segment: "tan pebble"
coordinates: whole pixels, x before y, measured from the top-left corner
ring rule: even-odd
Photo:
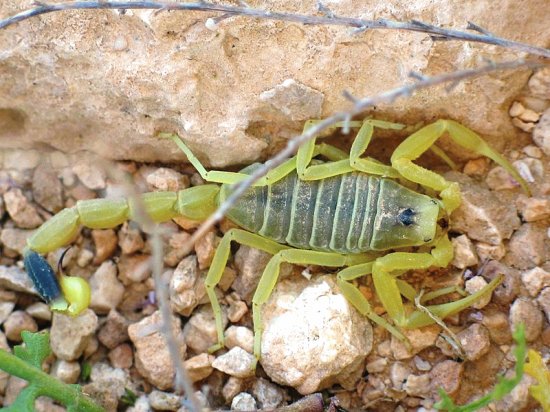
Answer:
[[[229,375],[241,378],[251,377],[255,375],[254,367],[256,360],[254,356],[239,347],[234,347],[226,353],[216,358],[212,363],[212,367]]]
[[[519,117],[522,121],[526,122],[530,122],[534,123],[538,121],[540,117],[540,114],[530,109],[525,109],[524,112],[519,115]]]
[[[94,264],[100,264],[112,256],[116,249],[118,241],[115,231],[111,229],[100,230],[96,229],[97,230],[92,230],[92,239],[93,239],[96,251],[94,259]]]
[[[206,378],[212,373],[213,369],[212,364],[215,358],[214,356],[206,353],[203,353],[188,359],[184,363],[184,365],[192,382],[196,382]]]
[[[235,323],[239,322],[242,318],[248,311],[248,307],[245,302],[241,301],[233,301],[230,305],[228,311],[228,318],[230,322]]]
[[[523,218],[527,222],[531,222],[544,219],[550,217],[550,198],[523,197],[517,202],[518,208]]]
[[[542,331],[543,319],[543,315],[537,306],[531,301],[524,298],[517,298],[510,308],[509,316],[510,320],[511,328],[515,330],[520,323],[523,323],[525,330],[525,337],[528,342],[534,342],[539,336]]]
[[[487,353],[490,347],[490,339],[488,329],[481,325],[476,323],[457,334],[457,337],[466,355],[467,359],[471,361],[476,360]]]
[[[4,199],[5,207],[11,218],[14,220],[18,227],[25,229],[33,229],[39,226],[43,223],[43,219],[40,216],[35,208],[24,195],[20,189],[16,188],[12,188],[5,193],[3,197]]]
[[[97,335],[100,342],[109,349],[113,349],[129,339],[128,334],[128,320],[118,312],[115,310],[111,310],[108,315],[105,321],[101,327]]]
[[[62,314],[54,313],[52,321],[52,325],[50,333],[50,342],[52,350],[58,358],[70,361],[75,360],[81,356],[89,341],[94,335],[98,325],[98,319],[96,314],[90,309],[86,309],[81,315],[75,318]]]
[[[140,374],[152,384],[163,390],[173,388],[175,371],[172,359],[164,338],[158,329],[162,321],[160,311],[157,311],[150,316],[144,318],[140,321],[129,326],[128,331],[129,336],[135,347],[135,365]],[[184,358],[186,350],[181,331],[181,322],[179,317],[173,316],[171,324],[175,338],[179,345],[180,356]]]
[[[114,368],[129,369],[133,364],[133,351],[131,346],[127,343],[123,343],[110,350],[108,354],[109,361]]]
[[[226,402],[230,402],[238,393],[242,391],[244,385],[242,379],[230,376],[225,384],[222,389],[222,394]]]
[[[421,328],[403,331],[404,335],[408,338],[411,345],[411,350],[407,349],[404,343],[392,335],[391,340],[391,348],[393,355],[396,360],[402,360],[411,358],[422,350],[430,346],[434,345],[441,329],[438,326],[432,325]]]
[[[454,266],[460,269],[464,269],[468,267],[477,265],[478,259],[472,242],[466,235],[462,235],[455,238],[451,239],[454,251],[454,255],[452,263]]]
[[[463,173],[472,176],[484,176],[487,172],[489,163],[486,158],[479,158],[477,159],[470,160],[464,165]]]
[[[517,117],[521,115],[525,110],[525,107],[520,102],[516,101],[515,100],[509,110],[509,115],[512,117]]]
[[[198,240],[195,244],[195,250],[197,257],[200,269],[204,269],[209,268],[215,253],[220,240],[212,230]]]
[[[475,276],[465,282],[465,289],[469,294],[473,294],[481,290],[487,286],[488,282],[481,276]],[[492,294],[488,294],[483,297],[471,306],[476,309],[481,309],[487,305],[491,301]]]
[[[457,392],[461,384],[464,367],[462,363],[449,360],[445,360],[435,365],[434,366],[430,373],[432,393],[438,393],[439,389],[441,388],[447,392],[451,396]]]
[[[512,118],[512,124],[516,127],[524,131],[525,132],[530,133],[535,127],[535,123],[525,122],[516,117],[517,118]]]
[[[521,277],[523,284],[529,293],[532,297],[536,297],[543,288],[550,286],[550,272],[545,270],[540,267],[535,267],[535,268],[525,271],[521,273]]]
[[[15,342],[22,342],[21,333],[23,331],[37,332],[38,328],[36,322],[29,314],[20,310],[18,310],[11,313],[7,318],[4,323],[4,330],[7,338]]]
[[[145,243],[142,237],[139,229],[132,224],[125,222],[122,226],[118,233],[118,244],[124,254],[132,254],[144,248]]]
[[[55,360],[57,361],[54,364],[50,373],[52,375],[63,382],[69,384],[74,384],[78,381],[81,371],[80,364],[76,361]]]
[[[253,353],[253,332],[249,328],[242,326],[230,326],[225,332],[225,341],[226,347],[230,349],[234,347],[240,347],[250,353]]]

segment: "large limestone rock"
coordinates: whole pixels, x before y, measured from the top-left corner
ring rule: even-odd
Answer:
[[[412,81],[407,75],[411,70],[427,75],[476,66],[484,57],[498,61],[516,57],[517,53],[497,47],[465,42],[435,42],[426,34],[399,31],[375,30],[353,35],[350,28],[257,20],[237,16],[222,20],[214,30],[206,27],[205,20],[217,13],[101,10],[54,13],[27,20],[0,32],[2,55],[0,62],[0,147],[52,147],[65,151],[92,150],[107,157],[152,161],[184,160],[184,156],[170,142],[160,142],[151,138],[158,130],[179,132],[202,160],[214,167],[248,163],[264,158],[280,148],[286,139],[300,130],[305,118],[326,116],[349,105],[341,91],[347,90],[358,96],[370,95]],[[550,26],[539,15],[547,5],[547,0],[512,1],[469,0],[461,2],[418,0],[413,2],[365,0],[361,2],[343,0],[325,2],[335,15],[369,18],[415,19],[442,26],[461,29],[471,20],[500,36],[540,46],[550,45]],[[375,113],[378,117],[412,123],[450,116],[484,134],[499,149],[515,133],[506,111],[529,75],[526,70],[487,75],[460,84],[447,94],[443,88],[432,88],[408,99],[377,107]],[[316,3],[279,0],[272,2],[252,2],[251,7],[268,7],[272,10],[316,14]],[[0,3],[0,17],[10,15],[31,6],[32,0],[5,0]]]

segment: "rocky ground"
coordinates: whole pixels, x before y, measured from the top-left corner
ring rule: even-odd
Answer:
[[[503,169],[482,158],[470,160],[459,171],[446,172],[447,178],[461,183],[463,203],[453,216],[451,232],[456,257],[449,269],[408,273],[404,278],[419,290],[455,285],[473,293],[501,273],[506,277],[490,298],[445,321],[464,349],[462,359],[438,325],[406,332],[413,346],[411,351],[381,328],[374,327],[347,304],[335,285],[334,277],[323,268],[285,266],[275,293],[265,307],[262,358],[256,373],[250,371],[252,347],[251,297],[269,256],[248,247],[238,247],[217,289],[223,308],[227,348],[210,355],[206,349],[216,341],[215,326],[204,288],[204,278],[222,234],[233,225],[227,220],[196,243],[191,251],[181,247],[198,224],[181,219],[161,224],[164,247],[164,278],[168,286],[173,315],[172,324],[182,358],[203,404],[213,409],[251,410],[277,408],[319,391],[346,410],[431,411],[442,387],[461,404],[473,400],[490,390],[497,375],[513,373],[511,330],[522,321],[525,325],[527,342],[548,360],[550,351],[550,73],[547,69],[535,74],[509,111],[518,132],[531,134],[532,142],[520,149],[504,153],[531,186],[532,197],[527,197]],[[57,151],[48,152],[5,150],[0,175],[1,254],[0,261],[0,345],[6,349],[20,342],[20,331],[50,329],[53,354],[45,369],[66,383],[82,383],[83,389],[111,411],[188,410],[173,390],[174,368],[158,326],[161,321],[151,276],[151,241],[134,222],[109,230],[82,230],[63,262],[66,273],[87,278],[92,288],[91,308],[75,319],[53,313],[39,300],[22,267],[21,254],[27,237],[55,212],[80,200],[115,195],[128,186],[113,179],[120,170],[132,176],[132,186],[141,191],[176,190],[203,183],[197,173],[185,165],[167,167],[129,162],[106,164],[90,154],[67,155]],[[486,410],[507,411],[535,410],[536,404],[526,390],[533,380],[526,376],[508,397]],[[0,392],[4,405],[12,403],[25,382],[0,373]],[[378,313],[384,313],[368,278],[358,283]],[[134,406],[124,405],[123,396],[128,389],[138,396]],[[44,398],[36,409],[50,411],[60,409]],[[54,268],[61,255],[59,250],[47,256]],[[92,368],[83,381],[83,368]]]

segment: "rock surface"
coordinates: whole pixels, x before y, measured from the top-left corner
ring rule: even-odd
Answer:
[[[308,26],[292,23],[232,17],[206,27],[206,19],[219,13],[131,11],[104,10],[54,13],[25,21],[0,32],[0,40],[6,55],[0,67],[1,82],[0,91],[1,146],[19,147],[37,142],[66,151],[92,150],[111,158],[169,162],[185,158],[170,142],[151,138],[158,130],[175,131],[182,135],[203,161],[216,167],[253,162],[280,145],[281,140],[301,130],[303,121],[314,115],[325,116],[349,104],[341,92],[347,90],[358,96],[366,96],[410,81],[407,74],[412,71],[425,75],[478,65],[480,57],[497,61],[508,59],[516,54],[497,47],[473,43],[432,41],[427,34],[385,30],[374,30],[353,34],[352,29],[332,26]],[[423,0],[412,3],[368,1],[361,6],[350,0],[328,3],[331,12],[340,16],[395,19],[405,21],[413,19],[461,30],[469,20],[504,37],[546,47],[550,41],[550,29],[538,11],[547,6],[546,0],[492,2],[488,0],[441,4]],[[513,132],[505,103],[526,83],[528,72],[516,71],[487,76],[460,84],[448,93],[431,88],[408,99],[376,107],[381,117],[398,118],[410,124],[449,114],[489,137],[490,142],[499,149]],[[297,3],[289,0],[251,6],[315,15],[319,12],[313,2]],[[30,3],[8,0],[0,4],[0,15],[7,16],[23,10]],[[278,98],[277,90],[290,88],[295,85],[284,99]]]

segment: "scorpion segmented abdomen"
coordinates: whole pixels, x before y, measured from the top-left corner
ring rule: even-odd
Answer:
[[[345,253],[360,253],[371,250],[370,244],[372,236],[381,179],[361,173],[349,173],[325,179],[309,181],[300,180],[295,171],[272,185],[250,188],[228,213],[228,217],[243,228],[281,243],[285,243],[298,248]],[[220,193],[220,202],[226,197],[232,186],[225,184]],[[258,165],[256,164],[243,169],[243,173],[251,173]]]

